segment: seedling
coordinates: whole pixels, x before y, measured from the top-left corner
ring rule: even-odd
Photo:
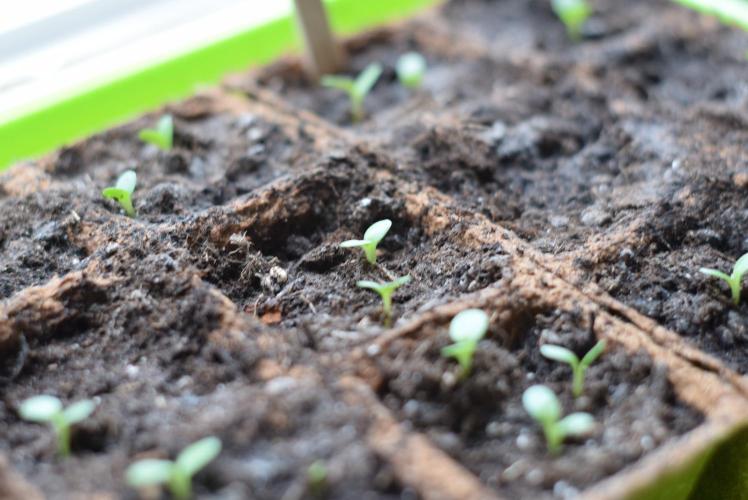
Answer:
[[[191,444],[182,450],[174,461],[162,459],[144,459],[131,464],[126,471],[126,479],[128,484],[135,488],[139,488],[163,484],[167,484],[172,496],[178,500],[186,500],[192,496],[192,477],[209,463],[217,457],[221,450],[222,445],[219,439],[215,437],[207,437]]]
[[[152,144],[164,151],[169,151],[173,145],[173,120],[171,116],[167,114],[160,118],[155,129],[148,128],[140,130],[139,134],[139,138],[144,142]]]
[[[480,309],[468,309],[459,313],[452,319],[449,329],[449,336],[454,343],[441,349],[441,354],[445,357],[454,357],[458,362],[461,368],[461,378],[467,377],[471,369],[474,353],[477,347],[478,343],[484,336],[488,329],[489,323],[488,315]]]
[[[131,170],[127,170],[117,179],[115,186],[106,188],[102,191],[102,195],[107,198],[116,200],[121,206],[127,215],[131,217],[135,217],[135,213],[132,202],[132,195],[135,189],[137,181],[137,176],[135,172]]]
[[[389,282],[384,283],[380,283],[373,281],[365,280],[359,281],[355,284],[359,287],[373,290],[381,296],[383,305],[383,311],[386,325],[390,324],[392,316],[392,294],[401,286],[408,283],[411,279],[410,275],[406,275]]]
[[[396,70],[398,78],[401,84],[408,88],[415,88],[420,86],[427,67],[426,59],[420,54],[416,52],[409,52],[401,56],[397,61]]]
[[[528,414],[538,422],[543,429],[549,451],[554,454],[558,453],[564,440],[568,437],[585,435],[591,431],[594,426],[594,421],[591,415],[583,412],[573,413],[561,419],[561,405],[555,393],[548,387],[541,385],[535,385],[530,387],[523,393],[522,400],[523,405]]]
[[[605,340],[599,340],[580,360],[576,354],[570,350],[560,346],[552,345],[544,345],[540,347],[540,351],[543,356],[549,359],[568,364],[571,366],[573,375],[572,392],[575,397],[579,397],[583,391],[586,370],[603,352],[606,344]]]
[[[354,79],[346,76],[328,75],[322,77],[321,84],[326,87],[333,88],[346,92],[350,99],[351,111],[351,115],[354,122],[358,122],[362,120],[364,116],[364,100],[374,86],[381,75],[382,71],[381,65],[377,63],[373,63],[368,66]]]
[[[19,408],[19,413],[22,418],[29,421],[41,423],[49,423],[56,432],[58,443],[58,453],[64,457],[70,456],[71,426],[89,417],[94,410],[96,405],[92,400],[83,400],[72,404],[64,409],[62,403],[57,397],[46,395],[40,395],[25,400]]]
[[[307,486],[314,497],[323,497],[328,485],[328,471],[326,466],[322,460],[315,460],[307,469]]]
[[[361,247],[368,262],[373,265],[376,265],[377,257],[376,250],[379,243],[387,233],[391,227],[392,223],[390,219],[384,219],[373,224],[366,230],[364,235],[363,240],[346,240],[339,245],[344,248],[348,248]]]
[[[566,27],[567,32],[570,38],[577,41],[580,37],[582,27],[593,11],[587,0],[552,0],[552,8],[556,14]]]
[[[738,259],[734,265],[731,275],[727,275],[727,274],[718,270],[706,268],[700,268],[699,271],[704,274],[722,279],[729,285],[731,291],[732,299],[735,305],[740,304],[741,286],[743,275],[748,271],[748,252]]]

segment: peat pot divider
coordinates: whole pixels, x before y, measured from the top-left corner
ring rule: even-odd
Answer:
[[[644,350],[656,361],[665,365],[674,390],[683,401],[702,412],[706,418],[705,423],[677,440],[646,456],[634,465],[591,488],[589,498],[624,498],[638,491],[654,492],[660,479],[684,478],[699,473],[717,446],[748,425],[748,403],[742,378],[716,359],[703,353],[707,363],[693,362],[693,358],[681,352],[702,353],[690,347],[676,334],[658,326],[658,337],[638,321],[632,321],[625,307],[603,293],[591,295],[589,289],[579,289],[562,278],[557,270],[550,270],[548,260],[509,231],[487,221],[481,216],[474,216],[465,229],[465,245],[476,248],[486,244],[499,242],[511,256],[512,277],[511,284],[530,304],[539,308],[557,308],[563,310],[581,310],[583,317],[594,316],[594,332],[598,338],[606,338],[611,344],[620,346],[630,353]],[[449,317],[468,307],[484,307],[490,311],[492,301],[501,301],[502,293],[499,289],[488,288],[459,300],[425,312],[409,322],[387,333],[374,343],[374,353],[379,351],[397,337],[415,334],[426,324],[433,322],[445,323]],[[445,203],[445,196],[438,194],[430,199],[428,193],[409,195],[409,211],[418,215],[423,226],[437,232],[449,222],[453,212]]]

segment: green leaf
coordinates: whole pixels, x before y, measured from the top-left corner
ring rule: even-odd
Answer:
[[[106,198],[112,199],[118,201],[125,199],[129,199],[131,195],[128,191],[114,187],[109,187],[102,190],[102,195]]]
[[[405,275],[385,284],[385,286],[392,289],[393,290],[395,290],[411,281],[411,276],[409,275]]]
[[[136,185],[137,181],[137,177],[136,173],[132,170],[127,170],[119,176],[116,182],[115,187],[131,194],[134,192]]]
[[[396,66],[396,70],[399,80],[403,86],[410,88],[418,87],[421,83],[427,66],[426,59],[420,54],[416,52],[409,52],[401,56],[398,60]]]
[[[591,365],[604,351],[606,346],[606,340],[599,340],[585,355],[581,361],[581,366],[587,367]]]
[[[573,413],[560,420],[557,424],[564,436],[581,436],[589,433],[594,428],[595,424],[593,417],[587,413],[580,412],[578,413]]]
[[[83,400],[72,404],[63,410],[64,417],[68,424],[74,424],[84,420],[90,416],[96,408],[96,404],[91,400]]]
[[[370,289],[375,291],[381,294],[384,285],[374,281],[368,280],[361,280],[356,282],[356,286],[361,288]]]
[[[144,142],[150,143],[163,150],[167,151],[171,149],[173,145],[173,118],[169,115],[164,115],[159,121],[155,129],[146,128],[139,132],[139,138]]]
[[[719,278],[729,283],[732,277],[723,272],[718,270],[706,268],[699,268],[699,272],[710,276]]]
[[[167,150],[170,150],[173,144],[173,120],[172,116],[167,114],[162,117],[158,122],[157,129],[161,135],[164,140],[165,144]]]
[[[352,78],[344,76],[330,75],[324,75],[320,81],[321,85],[330,88],[332,88],[344,91],[350,94],[354,92],[355,82]]]
[[[307,469],[307,482],[312,486],[316,487],[320,487],[324,485],[327,480],[328,472],[324,462],[320,460],[315,460]]]
[[[340,247],[346,248],[361,247],[370,243],[369,241],[365,240],[348,240],[341,243],[340,242]]]
[[[441,351],[441,355],[448,358],[451,357],[456,359],[462,369],[463,376],[467,375],[470,370],[472,365],[472,361],[477,345],[476,341],[470,340],[463,340],[442,348]]]
[[[58,398],[47,395],[40,395],[28,399],[22,402],[19,408],[19,413],[22,418],[29,421],[38,422],[49,422],[62,411],[62,403]]]
[[[382,73],[382,66],[378,63],[372,63],[365,68],[357,77],[354,84],[354,91],[357,96],[364,97],[369,93],[380,77]]]
[[[568,349],[561,346],[553,345],[542,345],[540,348],[540,354],[549,359],[574,366],[578,364],[579,360],[575,353]]]
[[[126,475],[126,481],[131,486],[137,488],[167,483],[170,479],[173,471],[174,465],[173,461],[158,459],[145,459],[134,463],[127,468]]]
[[[215,437],[207,437],[189,445],[180,453],[176,460],[176,465],[190,477],[200,470],[217,457],[222,448],[221,441]]]
[[[586,0],[553,0],[552,3],[553,10],[566,27],[569,34],[573,37],[578,37],[582,26],[593,11]]]
[[[409,283],[411,279],[410,275],[406,275],[389,282],[381,283],[369,280],[361,280],[356,283],[358,287],[370,289],[374,290],[380,293],[393,292],[405,284]]]
[[[542,423],[552,423],[557,421],[561,415],[561,405],[555,393],[548,387],[541,385],[535,385],[530,387],[523,393],[522,402],[525,409],[534,419]]]
[[[746,253],[737,260],[733,268],[732,274],[732,278],[738,280],[738,281],[742,280],[743,275],[748,271],[748,253]]]
[[[392,221],[388,219],[384,219],[374,223],[365,231],[364,238],[367,242],[378,244],[385,236],[390,229],[392,225]]]
[[[449,329],[449,335],[452,340],[456,342],[467,340],[478,342],[485,334],[489,325],[489,319],[487,314],[479,309],[468,309],[459,313],[452,319]]]

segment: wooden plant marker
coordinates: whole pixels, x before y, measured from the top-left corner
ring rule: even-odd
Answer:
[[[294,0],[296,11],[297,23],[304,41],[305,51],[305,62],[307,71],[314,80],[323,75],[337,72],[341,67],[343,60],[342,51],[334,39],[322,0]]]

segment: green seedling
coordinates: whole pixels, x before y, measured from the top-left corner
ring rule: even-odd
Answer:
[[[58,453],[64,457],[70,456],[71,426],[88,418],[94,410],[96,406],[92,400],[83,400],[72,404],[64,409],[62,403],[58,398],[47,395],[39,395],[24,401],[19,408],[19,414],[23,419],[34,422],[50,424],[56,432],[58,444]]]
[[[577,436],[582,436],[589,433],[595,425],[593,418],[590,414],[581,412],[571,414],[561,419],[561,405],[555,393],[548,387],[541,385],[535,385],[530,387],[523,393],[522,400],[523,405],[528,414],[540,424],[543,429],[549,451],[554,454],[558,453],[564,440],[568,437]]]
[[[359,281],[355,284],[359,287],[372,290],[378,293],[381,297],[383,305],[383,311],[386,325],[390,324],[392,316],[392,294],[401,286],[411,281],[410,275],[406,275],[386,283],[380,283],[373,281],[365,280]]]
[[[346,240],[339,245],[344,248],[350,248],[361,247],[368,262],[373,265],[376,265],[377,257],[376,250],[379,243],[387,233],[391,227],[392,223],[390,219],[384,219],[373,224],[366,230],[362,240]]]
[[[427,66],[426,59],[420,54],[416,52],[409,52],[401,56],[398,60],[396,66],[396,70],[398,78],[401,84],[408,88],[416,88],[421,85]]]
[[[126,480],[131,487],[138,488],[166,484],[174,498],[178,500],[185,500],[192,497],[192,477],[218,456],[222,447],[220,440],[215,437],[207,437],[191,444],[182,450],[174,461],[162,459],[144,459],[131,464],[126,471]]]
[[[743,276],[748,270],[748,252],[738,259],[734,265],[731,275],[727,275],[727,274],[718,270],[706,268],[700,268],[699,271],[704,274],[722,279],[729,285],[731,291],[732,299],[735,305],[739,304],[740,300],[742,281]]]
[[[552,345],[544,345],[540,347],[540,353],[546,358],[571,365],[573,375],[572,392],[575,397],[579,397],[583,391],[586,370],[603,352],[606,344],[605,340],[599,340],[580,360],[576,354],[570,350],[560,346]]]
[[[552,7],[555,13],[564,24],[570,38],[577,41],[581,36],[581,31],[582,27],[593,11],[587,0],[552,0]]]
[[[307,469],[307,486],[312,495],[316,497],[322,497],[327,489],[328,483],[328,471],[326,466],[322,460],[315,460]]]
[[[137,175],[133,170],[126,171],[118,178],[114,187],[107,187],[102,191],[102,195],[106,198],[112,199],[118,202],[129,217],[134,217],[135,213],[132,202],[132,195],[135,189],[137,181]]]
[[[322,77],[321,82],[323,86],[340,90],[346,92],[349,96],[351,108],[351,115],[354,122],[358,122],[362,120],[364,116],[364,100],[374,86],[381,75],[382,71],[381,65],[377,63],[372,63],[363,70],[355,79],[350,77],[334,75],[327,75]]]
[[[449,329],[449,336],[454,343],[441,349],[442,356],[455,358],[458,362],[461,368],[461,378],[466,377],[470,372],[475,351],[479,342],[484,336],[488,329],[489,323],[488,315],[483,311],[479,309],[468,309],[459,313],[452,319]]]
[[[171,115],[164,115],[158,122],[155,129],[148,128],[140,130],[139,134],[139,138],[144,142],[152,144],[164,151],[169,151],[173,145],[173,120]]]

